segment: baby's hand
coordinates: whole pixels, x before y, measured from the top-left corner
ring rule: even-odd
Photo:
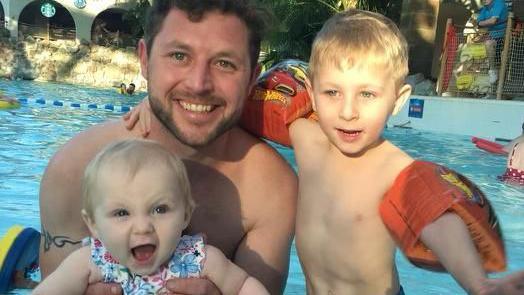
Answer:
[[[151,110],[148,98],[145,98],[144,100],[130,111],[126,113],[123,117],[125,126],[128,130],[132,130],[139,122],[138,127],[141,134],[144,138],[148,136],[151,130]]]
[[[520,295],[524,294],[524,271],[520,271],[501,278],[487,279],[485,281],[479,289],[475,294],[482,295]]]

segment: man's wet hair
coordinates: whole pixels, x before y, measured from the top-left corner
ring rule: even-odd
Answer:
[[[190,20],[194,22],[200,22],[207,12],[217,11],[224,14],[231,14],[236,16],[244,22],[248,30],[249,54],[250,52],[251,69],[254,69],[259,57],[260,47],[261,41],[266,31],[272,16],[267,9],[250,0],[155,0],[147,12],[144,33],[144,38],[146,45],[148,54],[150,54],[154,39],[161,29],[166,17],[171,10],[176,8],[187,13]]]

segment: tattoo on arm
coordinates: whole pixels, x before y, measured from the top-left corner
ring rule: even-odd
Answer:
[[[76,245],[81,243],[83,241],[76,241],[67,236],[52,236],[51,233],[43,229],[41,234],[44,239],[44,252],[46,252],[50,250],[51,246],[54,246],[60,248],[64,247],[67,244],[72,245]]]

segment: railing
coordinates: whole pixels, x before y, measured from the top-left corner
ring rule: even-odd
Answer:
[[[513,96],[524,96],[524,36],[523,25],[519,23],[514,24],[512,14],[509,15],[506,31],[498,32],[501,38],[493,38],[493,32],[489,33],[452,25],[452,20],[448,19],[437,87],[437,92],[440,96],[446,92],[452,96],[473,97],[494,97],[498,99],[509,98]]]
[[[19,23],[18,28],[19,32],[23,34],[23,36],[31,36],[35,38],[47,39],[54,40],[76,40],[76,29],[58,27],[56,26],[51,26],[47,27],[32,25],[23,23]]]

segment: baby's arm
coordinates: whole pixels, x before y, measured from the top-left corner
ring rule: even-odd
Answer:
[[[90,256],[90,246],[85,246],[73,252],[61,263],[57,269],[53,272],[37,286],[32,293],[34,295],[45,294],[84,294],[89,284],[102,280],[101,274],[96,267],[91,261]]]
[[[467,228],[465,224],[459,216],[453,213],[446,213],[430,224],[423,229],[421,235],[421,240],[438,258],[441,263],[446,269],[469,294],[524,294],[524,272],[519,272],[505,278],[495,279],[488,279],[483,269],[481,260]]]
[[[261,283],[255,278],[250,276],[242,269],[227,259],[223,253],[217,248],[210,245],[205,246],[206,257],[202,271],[202,275],[210,280],[220,289],[221,293],[225,295],[242,294],[248,295],[253,294],[270,294]]]

